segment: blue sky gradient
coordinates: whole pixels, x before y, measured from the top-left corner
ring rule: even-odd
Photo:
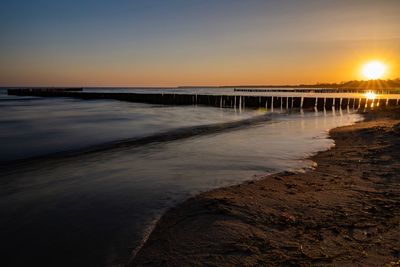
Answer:
[[[330,82],[358,78],[356,65],[370,58],[380,58],[390,63],[391,69],[388,78],[398,76],[398,66],[394,63],[400,59],[400,0],[373,1],[369,0],[337,1],[319,0],[293,0],[273,1],[249,0],[245,1],[233,0],[145,0],[141,1],[83,0],[78,1],[42,0],[35,1],[7,0],[1,3],[0,16],[1,48],[0,61],[0,83],[4,85],[25,85],[132,86],[202,84],[209,85],[234,84],[278,84],[325,81]],[[348,66],[340,66],[340,62]]]

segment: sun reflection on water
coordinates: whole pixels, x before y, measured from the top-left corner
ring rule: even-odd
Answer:
[[[372,99],[372,100],[376,99],[376,94],[374,92],[370,91],[365,94],[365,95],[368,100]]]

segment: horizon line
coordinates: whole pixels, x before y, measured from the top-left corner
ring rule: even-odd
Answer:
[[[147,85],[143,86],[139,85],[107,85],[101,86],[91,85],[87,86],[83,85],[75,85],[71,86],[61,85],[7,85],[0,85],[0,88],[4,89],[5,88],[149,88],[147,89],[156,88],[173,88],[177,89],[182,88],[219,88],[242,87],[288,87],[311,86],[321,86],[328,85],[332,86],[337,85],[343,85],[347,83],[356,82],[362,83],[381,82],[389,82],[393,81],[396,82],[400,82],[400,78],[395,78],[393,79],[355,80],[344,81],[340,82],[319,82],[311,84],[306,83],[292,84],[252,84],[244,85],[246,84],[226,85],[177,85],[173,86],[151,85]]]

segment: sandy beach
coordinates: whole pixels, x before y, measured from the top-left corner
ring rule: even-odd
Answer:
[[[311,159],[317,163],[315,169],[300,173],[285,172],[265,177],[259,180],[206,192],[190,199],[167,212],[158,223],[146,243],[128,265],[133,266],[308,266],[312,265],[353,266],[400,266],[400,109],[390,109],[364,113],[365,120],[354,125],[331,130],[330,135],[337,145],[331,150],[319,153]]]

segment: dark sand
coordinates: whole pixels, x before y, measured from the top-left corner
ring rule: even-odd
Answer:
[[[321,153],[312,158],[318,165],[315,170],[304,173],[281,173],[243,184],[215,190],[201,194],[168,211],[161,219],[145,244],[129,265],[134,266],[298,266],[321,265],[344,266],[400,266],[400,109],[366,113],[366,121],[351,126],[333,129],[330,133],[337,145],[332,149]]]

